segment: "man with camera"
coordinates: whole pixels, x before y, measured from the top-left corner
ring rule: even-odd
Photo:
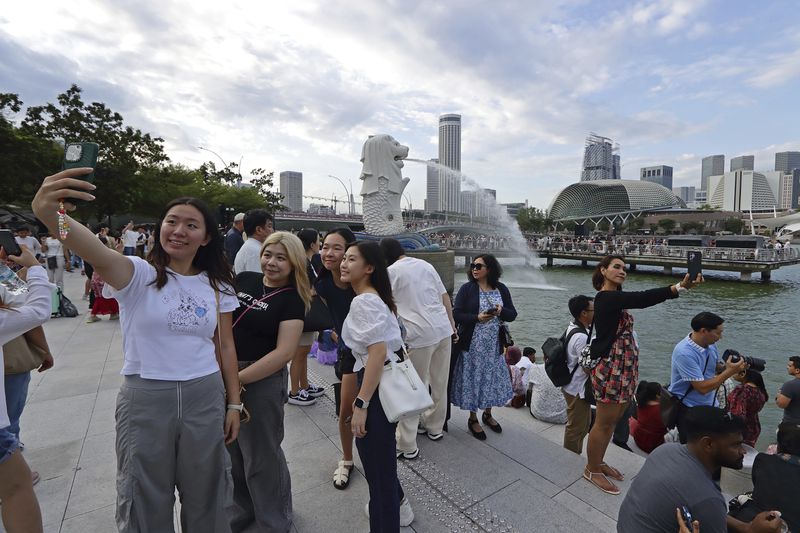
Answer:
[[[800,356],[791,356],[787,365],[787,372],[793,378],[783,384],[776,398],[777,405],[784,410],[784,414],[782,422],[788,422],[796,424],[800,424]]]
[[[701,312],[691,320],[692,331],[674,347],[671,362],[671,377],[668,391],[680,401],[677,418],[677,426],[681,443],[686,443],[685,419],[688,410],[696,406],[717,406],[715,390],[729,378],[746,369],[747,363],[744,357],[729,357],[724,363],[720,359],[716,344],[721,338],[724,328],[724,320],[716,314],[709,312]],[[722,368],[721,372],[717,372],[719,364]]]

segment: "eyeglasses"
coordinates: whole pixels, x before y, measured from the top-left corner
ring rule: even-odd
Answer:
[[[469,265],[470,269],[471,270],[482,270],[487,265],[476,263],[472,263]]]

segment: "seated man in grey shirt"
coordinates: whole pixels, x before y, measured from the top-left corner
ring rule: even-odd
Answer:
[[[741,470],[744,456],[742,431],[745,426],[741,418],[727,414],[721,409],[709,406],[698,406],[687,411],[685,422],[688,441],[686,445],[668,443],[658,447],[650,455],[634,480],[620,508],[617,527],[618,533],[674,533],[678,531],[676,509],[685,506],[699,523],[702,533],[746,532],[751,533],[777,533],[781,531],[780,513],[776,511],[762,512],[747,524],[727,515],[727,505],[719,487],[712,478],[712,474],[722,466]]]

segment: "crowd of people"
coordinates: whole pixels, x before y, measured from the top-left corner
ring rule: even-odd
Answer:
[[[745,445],[755,445],[760,433],[758,414],[769,398],[754,360],[735,354],[721,357],[717,348],[725,321],[713,312],[701,311],[690,321],[691,333],[675,342],[669,386],[638,380],[639,349],[632,310],[666,304],[702,283],[702,277],[640,292],[625,291],[625,258],[611,254],[600,261],[591,278],[597,294],[573,296],[564,308],[573,317],[560,339],[568,378],[556,381],[548,352],[538,364],[535,349],[514,347],[508,324],[518,318],[510,289],[502,282],[503,268],[490,252],[474,256],[463,284],[452,301],[434,267],[407,254],[396,239],[358,241],[350,230],[275,232],[273,216],[262,208],[235,215],[232,227],[222,235],[208,206],[193,198],[177,198],[167,205],[155,227],[122,227],[117,241],[104,227],[95,232],[69,217],[59,221],[58,206],[62,197],[92,201],[95,186],[78,178],[89,169],[71,169],[46,178],[33,201],[34,214],[52,232],[44,244],[20,232],[21,255],[0,257],[20,266],[29,291],[16,294],[0,286],[0,345],[23,336],[36,346],[36,331],[50,317],[52,288],[36,252],[66,267],[76,255],[87,276],[92,322],[103,313],[120,320],[123,336],[123,378],[116,409],[117,501],[115,514],[118,531],[172,531],[174,494],[180,493],[182,528],[190,532],[292,531],[292,479],[282,448],[285,403],[309,407],[326,391],[309,380],[307,360],[318,331],[335,346],[341,459],[332,467],[332,486],[345,491],[354,468],[354,443],[369,487],[369,500],[364,507],[372,532],[396,532],[415,521],[412,505],[398,478],[397,461],[419,458],[418,438],[440,441],[445,438],[451,405],[466,411],[468,433],[482,441],[503,431],[494,410],[528,404],[534,417],[565,425],[563,448],[585,456],[584,482],[607,494],[618,495],[626,473],[605,460],[610,443],[627,444],[629,432],[638,449],[650,454],[622,501],[617,530],[627,532],[680,530],[771,532],[800,527],[795,502],[800,479],[800,357],[791,357],[787,369],[791,377],[775,398],[786,414],[778,432],[776,454],[759,454],[753,467],[754,493],[730,513],[718,484],[720,467],[741,468]],[[27,388],[24,380],[8,373],[0,399],[0,496],[6,531],[42,531],[41,515],[33,488],[36,478],[20,454],[19,421]],[[421,414],[392,420],[379,391],[385,368],[406,358],[430,392],[432,406]],[[735,381],[721,409],[717,393],[730,378]],[[665,415],[665,405],[675,408],[674,421]],[[51,356],[42,360],[40,371],[53,365]]]

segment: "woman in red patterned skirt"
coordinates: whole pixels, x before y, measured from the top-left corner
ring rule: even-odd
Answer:
[[[112,298],[107,298],[103,296],[103,288],[105,283],[98,273],[94,270],[91,280],[91,285],[94,296],[92,307],[89,315],[86,320],[87,323],[92,323],[100,320],[99,315],[110,315],[108,320],[118,320],[119,316],[119,305],[116,299]]]
[[[587,449],[588,462],[582,477],[608,494],[619,494],[620,490],[609,478],[620,481],[624,479],[622,473],[604,462],[604,456],[616,425],[626,410],[628,403],[634,396],[638,378],[638,361],[639,351],[633,328],[634,323],[633,316],[626,310],[649,307],[677,297],[679,293],[702,281],[702,275],[692,282],[686,274],[682,281],[671,286],[638,292],[622,292],[622,285],[626,278],[625,262],[621,256],[608,256],[599,262],[592,277],[593,286],[599,291],[595,297],[594,337],[590,346],[592,358],[599,361],[591,374],[591,382],[597,405],[595,422],[589,434]]]

